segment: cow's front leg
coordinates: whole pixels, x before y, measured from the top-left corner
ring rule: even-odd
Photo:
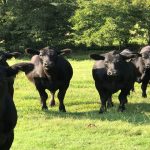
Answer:
[[[146,91],[149,80],[145,80],[143,81],[142,82],[141,88],[142,90],[142,97],[146,98],[147,96]]]
[[[59,103],[59,111],[66,112],[65,106],[64,103],[64,99],[66,92],[67,89],[59,89],[58,95]]]
[[[109,96],[108,96],[106,92],[102,91],[100,91],[98,90],[100,96],[101,104],[100,110],[99,113],[102,113],[107,111],[106,103],[108,99]]]
[[[38,90],[41,100],[42,110],[44,109],[48,109],[47,104],[46,106],[46,101],[48,97],[47,92],[46,94],[45,89],[41,89],[43,88],[39,89]]]
[[[118,99],[119,97],[120,104],[118,108],[118,112],[119,111],[123,112],[125,109],[125,104],[126,104],[128,100],[127,101],[127,96],[129,92],[128,90],[121,90],[121,94],[120,92]]]

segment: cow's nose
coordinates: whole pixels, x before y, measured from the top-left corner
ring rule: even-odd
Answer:
[[[108,70],[107,75],[111,76],[109,75],[112,75],[112,73],[113,72],[109,71]]]
[[[107,74],[109,76],[116,76],[117,75],[117,71],[108,71]]]

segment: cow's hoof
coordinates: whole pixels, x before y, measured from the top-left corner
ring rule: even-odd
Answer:
[[[124,112],[125,110],[125,106],[119,106],[118,108],[118,112]]]
[[[114,106],[113,102],[109,102],[111,103],[107,103],[107,108],[110,108]]]
[[[100,109],[99,113],[102,114],[105,112],[101,110]]]
[[[107,111],[105,110],[107,109],[102,108],[101,107],[99,113],[101,114]]]
[[[55,101],[51,101],[50,104],[51,107],[55,106]]]
[[[48,110],[48,107],[46,106],[42,106],[42,110]]]
[[[63,110],[58,110],[61,112],[66,112],[66,110],[62,109]]]
[[[59,107],[59,111],[62,112],[66,112],[66,109],[64,107],[62,108]]]
[[[143,99],[144,98],[147,98],[147,94],[142,94]]]

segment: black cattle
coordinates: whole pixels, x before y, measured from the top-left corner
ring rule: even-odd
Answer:
[[[130,61],[135,65],[136,69],[137,82],[142,83],[141,87],[142,91],[142,95],[143,97],[147,97],[146,91],[147,87],[148,82],[149,84],[150,76],[150,46],[146,46],[142,48],[140,52],[141,57],[136,57],[131,59]],[[124,50],[120,53],[123,55],[126,55],[127,57],[128,53],[130,54],[133,53],[132,51],[128,50]]]
[[[8,67],[9,65],[7,62],[7,60],[12,58],[12,57],[16,58],[22,54],[18,52],[2,52],[1,50],[0,55],[0,65],[3,66]],[[8,80],[9,94],[10,92],[13,97],[14,90],[13,86],[14,82],[14,77],[13,76],[11,77],[8,79],[6,80]]]
[[[125,104],[127,101],[127,95],[129,95],[130,91],[133,87],[134,83],[136,79],[136,74],[134,65],[131,63],[126,61],[126,60],[136,56],[138,54],[131,54],[127,56],[122,56],[122,55],[115,52],[116,51],[112,51],[101,55],[95,54],[91,54],[90,57],[96,61],[93,67],[92,71],[93,77],[95,81],[95,85],[100,97],[101,103],[100,113],[104,113],[102,112],[106,111],[106,102],[108,106],[111,106],[112,104],[111,100],[112,96],[112,94],[117,92],[118,90],[122,90],[121,91],[118,98],[119,98],[120,104],[118,110],[122,112],[123,111],[125,110]]]
[[[47,89],[50,91],[51,95],[51,101],[50,105],[52,106],[56,105],[55,104],[54,96],[56,91],[59,90],[58,95],[59,103],[59,110],[65,112],[66,112],[66,110],[64,104],[64,98],[67,90],[69,86],[69,84],[73,74],[73,72],[72,68],[70,64],[62,55],[69,53],[70,53],[70,49],[66,49],[59,51],[54,50],[49,48],[50,47],[46,47],[38,51],[35,51],[30,49],[26,49],[26,52],[30,54],[37,54],[32,57],[31,62],[32,63],[36,66],[35,67],[33,71],[27,74],[26,74],[29,80],[35,84],[37,90],[38,90],[41,100],[42,105],[42,109],[47,109],[46,101],[48,97],[47,93],[44,91]]]
[[[142,91],[142,95],[143,97],[147,97],[146,91],[148,83],[149,83],[150,77],[150,46],[146,46],[142,48],[140,52],[142,56],[142,59],[144,66],[145,71],[144,74],[141,79],[142,84],[141,87]]]
[[[14,137],[14,129],[16,125],[17,121],[17,113],[16,108],[14,103],[13,98],[10,92],[9,93],[9,88],[8,79],[12,76],[16,75],[20,70],[26,72],[30,71],[33,69],[34,65],[30,63],[19,63],[10,67],[6,67],[0,66],[0,88],[1,92],[0,93],[0,150],[9,150],[12,144]]]

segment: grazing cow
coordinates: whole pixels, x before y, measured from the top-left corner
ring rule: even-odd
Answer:
[[[121,91],[118,98],[119,98],[120,104],[118,110],[122,112],[125,110],[125,104],[127,101],[127,95],[131,94],[130,93],[130,91],[133,87],[134,83],[136,79],[135,73],[135,68],[133,64],[125,60],[135,57],[138,54],[131,54],[127,56],[122,56],[124,55],[119,54],[115,51],[111,51],[102,55],[95,54],[91,54],[90,57],[96,61],[93,67],[92,71],[93,77],[95,81],[95,85],[100,97],[101,103],[100,113],[104,113],[102,112],[106,111],[106,103],[107,101],[107,105],[110,106],[112,105],[111,98],[112,98],[112,94],[117,92],[117,91],[121,90]]]
[[[150,46],[146,46],[142,48],[140,52],[141,57],[136,57],[131,59],[131,61],[135,66],[137,71],[136,74],[137,78],[137,82],[142,83],[141,87],[142,91],[142,97],[147,97],[146,91],[147,87],[148,82],[149,84],[150,76]],[[132,52],[129,50],[123,50],[121,53],[123,55],[127,55],[127,52],[131,54]]]
[[[47,89],[50,91],[51,95],[51,101],[50,106],[54,106],[55,104],[54,96],[57,89],[58,90],[59,90],[58,94],[59,104],[59,110],[63,112],[67,112],[66,111],[64,104],[64,98],[67,90],[69,86],[69,84],[73,74],[73,72],[72,68],[70,64],[62,55],[69,53],[70,53],[70,49],[66,49],[59,51],[54,50],[49,48],[50,47],[46,47],[38,51],[35,51],[31,49],[26,49],[26,53],[32,54],[36,54],[32,57],[31,62],[32,63],[33,63],[35,67],[33,71],[27,74],[26,74],[28,79],[35,84],[36,88],[38,91],[41,99],[42,109],[47,109],[46,101],[48,97],[47,93],[44,91]]]
[[[0,55],[0,65],[3,66],[8,67],[9,65],[7,62],[7,60],[12,58],[13,57],[17,58],[17,57],[21,55],[21,53],[17,52],[2,52],[1,50]],[[10,92],[13,97],[14,90],[13,86],[14,82],[14,77],[13,76],[9,78],[8,81],[9,87],[8,85],[9,89],[8,88],[9,92],[9,94]]]
[[[19,63],[10,67],[6,67],[0,66],[0,91],[1,89],[0,96],[0,150],[9,150],[12,144],[14,137],[14,129],[16,125],[17,121],[17,113],[16,108],[14,103],[13,98],[10,92],[9,93],[9,88],[8,79],[12,76],[16,75],[20,70],[25,72],[27,73],[33,69],[34,65],[30,63]]]

